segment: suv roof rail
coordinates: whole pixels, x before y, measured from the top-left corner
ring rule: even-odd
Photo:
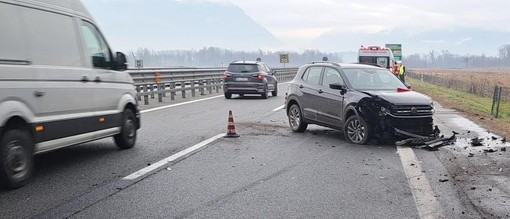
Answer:
[[[331,64],[336,66],[341,67],[341,65],[335,62],[327,61],[313,61],[307,64]]]

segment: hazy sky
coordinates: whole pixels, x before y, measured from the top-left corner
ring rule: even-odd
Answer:
[[[459,0],[455,1],[441,0],[359,0],[231,0],[174,0],[178,1],[202,1],[219,2],[225,4],[233,4],[243,9],[245,13],[279,39],[285,44],[284,49],[294,49],[307,48],[318,37],[325,33],[373,33],[381,31],[389,31],[394,29],[407,30],[411,34],[434,29],[457,28],[481,28],[485,30],[494,30],[508,32],[510,37],[510,0]],[[131,1],[145,1],[143,0],[82,0],[86,5],[99,4],[103,1],[118,1],[123,4],[127,4]],[[111,16],[117,16],[113,12]]]
[[[232,0],[228,1],[222,0],[215,0],[219,2],[230,2],[240,7],[255,20],[265,27],[278,38],[290,44],[306,44],[315,38],[328,31],[341,32],[363,32],[370,33],[397,28],[406,28],[415,31],[454,27],[480,27],[485,29],[510,31],[510,11],[510,0],[488,0],[484,1],[474,0],[460,0],[456,1],[440,0],[358,0]]]

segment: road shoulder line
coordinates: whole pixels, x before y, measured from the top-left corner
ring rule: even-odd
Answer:
[[[420,218],[446,218],[440,205],[435,196],[435,194],[430,184],[422,170],[421,165],[420,165],[412,148],[406,147],[397,146],[397,152],[399,155],[407,178]]]

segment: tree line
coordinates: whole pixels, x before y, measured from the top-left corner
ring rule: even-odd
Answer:
[[[280,63],[280,54],[288,54],[289,60],[286,66],[296,67],[314,61],[319,61],[326,57],[331,61],[338,62],[343,62],[341,53],[328,53],[317,50],[306,50],[302,52],[276,51],[237,51],[213,47],[206,47],[196,50],[174,50],[156,51],[145,48],[140,48],[135,51],[131,51],[128,60],[129,64],[133,69],[135,66],[135,60],[143,60],[143,67],[226,67],[231,61],[240,60],[253,61],[259,58],[272,67],[283,67],[284,63]],[[415,54],[404,56],[404,63],[407,67],[414,68],[482,68],[505,67],[510,67],[510,44],[506,44],[498,47],[498,56],[474,55],[464,55],[454,54],[446,50],[437,51],[433,50],[425,54]]]
[[[144,67],[226,67],[231,62],[237,60],[255,61],[259,58],[271,67],[283,67],[284,63],[280,63],[280,54],[288,54],[289,62],[285,66],[298,66],[315,60],[320,61],[324,57],[328,57],[329,61],[342,62],[341,55],[334,53],[327,53],[316,50],[306,50],[302,52],[276,51],[265,51],[261,50],[255,51],[237,51],[212,47],[205,47],[198,50],[176,50],[156,51],[145,48],[140,48],[135,51],[131,51],[128,58],[129,66],[135,67],[135,60],[143,60]]]
[[[483,68],[506,67],[510,67],[510,44],[506,44],[498,47],[498,56],[487,56],[483,54],[479,55],[466,55],[452,54],[447,50],[437,51],[433,50],[425,54],[414,54],[404,57],[404,61],[406,66],[410,67],[419,68]]]

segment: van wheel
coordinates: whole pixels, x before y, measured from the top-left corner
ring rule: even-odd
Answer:
[[[33,162],[34,143],[33,139],[28,130],[18,129],[12,129],[5,132],[2,139],[0,141],[0,183],[7,188],[14,189],[22,187],[28,183],[32,176],[34,168]]]
[[[122,123],[121,132],[113,137],[117,146],[121,149],[127,149],[132,148],[135,144],[137,132],[137,128],[136,119],[134,112],[130,109],[126,109],[123,114],[123,119]]]
[[[360,118],[356,115],[351,115],[347,120],[344,127],[344,134],[347,141],[351,143],[358,144],[362,145],[367,143],[371,134],[370,128],[368,124],[361,118]]]

